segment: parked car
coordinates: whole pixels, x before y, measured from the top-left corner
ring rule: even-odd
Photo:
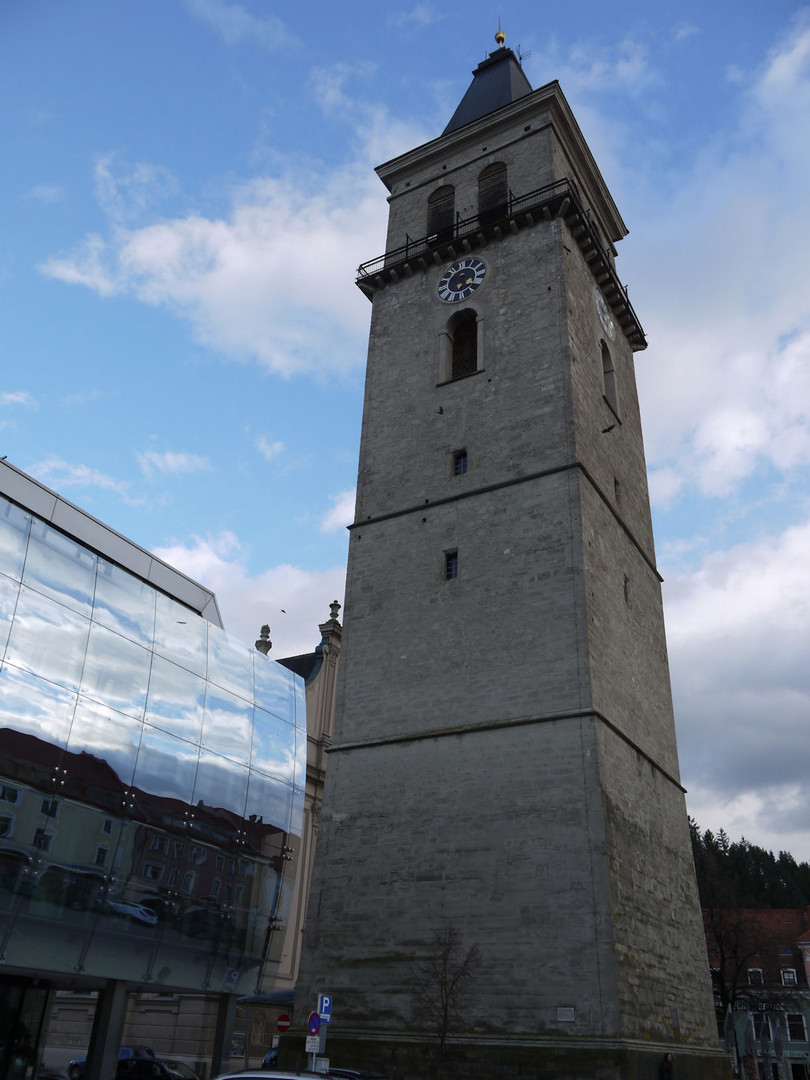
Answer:
[[[126,901],[107,900],[105,906],[108,911],[127,917],[133,921],[146,925],[153,926],[158,922],[158,916],[152,909],[138,903]]]
[[[324,1080],[325,1074],[328,1080],[328,1074],[315,1073],[304,1071],[299,1072],[293,1071],[276,1070],[248,1069],[233,1073],[222,1074],[214,1080],[317,1080]]]
[[[148,1058],[133,1058],[119,1060],[115,1076],[117,1080],[177,1080],[178,1074],[160,1060]]]
[[[159,1061],[166,1066],[171,1074],[174,1080],[200,1080],[200,1077],[191,1068],[186,1062],[176,1058],[160,1055]]]
[[[154,1053],[150,1048],[142,1046],[122,1046],[119,1050],[119,1062],[132,1058],[149,1058],[154,1059]],[[86,1056],[82,1056],[70,1061],[68,1067],[68,1075],[71,1080],[82,1080],[85,1071],[86,1063]]]

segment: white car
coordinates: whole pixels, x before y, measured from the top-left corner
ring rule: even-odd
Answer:
[[[106,909],[112,912],[129,918],[134,921],[147,925],[152,926],[156,925],[158,918],[155,912],[148,908],[133,902],[118,900],[106,900]]]

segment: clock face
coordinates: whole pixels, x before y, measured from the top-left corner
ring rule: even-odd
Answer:
[[[440,298],[447,303],[453,303],[466,299],[474,293],[483,282],[486,274],[486,265],[483,260],[473,257],[469,257],[453,263],[444,272],[438,284],[438,293]]]
[[[611,341],[615,338],[615,324],[610,310],[601,292],[596,288],[594,292],[596,307],[601,323],[606,334]]]

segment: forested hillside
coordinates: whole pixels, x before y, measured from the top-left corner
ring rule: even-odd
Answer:
[[[723,907],[750,908],[796,908],[810,905],[810,865],[806,862],[799,863],[787,852],[773,853],[748,842],[744,837],[732,843],[722,828],[716,835],[709,830],[701,833],[698,824],[690,818],[690,832],[701,903],[704,908]]]

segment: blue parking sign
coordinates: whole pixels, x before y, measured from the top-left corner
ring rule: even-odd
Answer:
[[[321,1020],[327,1024],[331,1022],[332,1002],[332,995],[320,994],[318,1000],[318,1007],[317,1011]]]

